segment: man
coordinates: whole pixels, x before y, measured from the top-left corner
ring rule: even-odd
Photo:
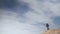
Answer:
[[[49,25],[50,24],[46,23],[47,30],[49,30]]]

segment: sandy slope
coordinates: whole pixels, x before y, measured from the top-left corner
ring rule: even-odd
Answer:
[[[43,34],[60,34],[60,29],[56,30],[55,29],[53,30],[48,30],[42,33]]]

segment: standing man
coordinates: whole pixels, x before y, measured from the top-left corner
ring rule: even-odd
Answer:
[[[47,30],[49,30],[49,25],[50,24],[46,23]]]

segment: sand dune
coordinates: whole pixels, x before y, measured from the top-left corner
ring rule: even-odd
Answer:
[[[53,30],[48,30],[42,33],[43,34],[60,34],[60,29],[56,30],[55,29]]]

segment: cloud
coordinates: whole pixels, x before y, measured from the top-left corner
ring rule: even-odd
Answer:
[[[60,2],[59,4],[60,1],[58,0],[41,0],[43,1],[39,0],[40,1],[36,0],[22,0],[23,2],[27,2],[30,6],[31,10],[28,11],[25,15],[26,18],[27,16],[28,20],[30,20],[30,22],[28,22],[29,24],[31,22],[32,23],[31,21],[33,21],[33,23],[36,23],[36,22],[43,23],[48,23],[53,26],[51,26],[51,27],[55,26],[53,27],[56,28],[55,25],[57,26],[54,22],[53,18],[57,16],[60,16],[60,9],[59,11],[60,7]]]
[[[2,2],[0,4],[0,9],[10,10],[14,10],[13,11],[18,13],[22,15],[22,14],[26,13],[29,9],[29,4],[28,3],[16,0],[2,0]]]
[[[40,3],[40,5],[37,0],[35,0],[28,3],[30,4],[31,9],[33,9],[30,11],[26,13],[26,17],[34,21],[43,22],[44,23],[45,22],[45,23],[51,22],[50,18],[48,17],[44,13],[45,10],[47,10],[46,8],[45,10],[43,9],[47,6],[43,5],[43,3]],[[45,6],[45,7],[42,7],[42,5]],[[34,10],[32,11],[32,10]],[[42,10],[41,10],[42,9]],[[44,11],[43,10],[44,10]]]
[[[0,19],[1,17],[0,22],[0,34],[37,34],[38,33],[39,34],[39,27],[34,26],[30,24],[24,23],[20,21],[20,20],[24,19],[22,17],[18,16],[18,14],[12,11],[4,10],[0,10]]]

